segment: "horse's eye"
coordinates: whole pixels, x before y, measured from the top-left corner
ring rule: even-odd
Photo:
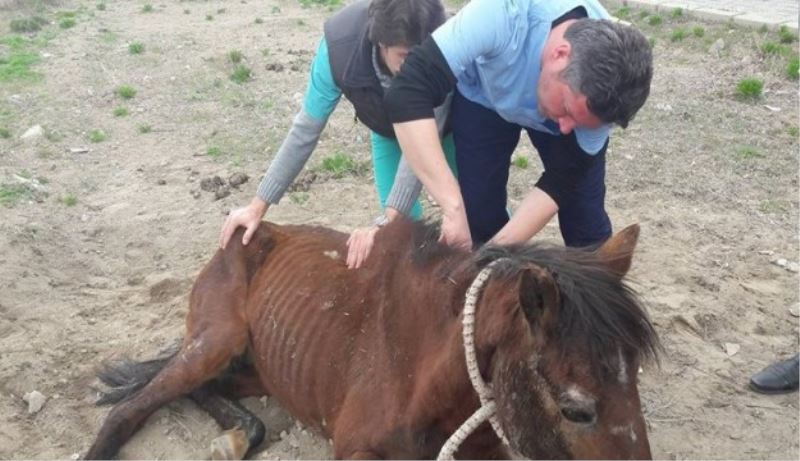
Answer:
[[[594,423],[596,418],[596,414],[592,410],[588,409],[579,408],[563,407],[561,410],[562,415],[567,419],[572,422],[578,424],[588,425]]]

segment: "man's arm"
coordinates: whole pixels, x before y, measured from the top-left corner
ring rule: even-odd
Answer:
[[[490,243],[500,245],[523,243],[529,240],[543,228],[555,215],[558,211],[558,205],[549,195],[536,186],[525,198],[506,225],[491,239]]]

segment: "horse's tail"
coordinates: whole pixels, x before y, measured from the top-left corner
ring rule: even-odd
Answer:
[[[98,378],[109,388],[99,391],[100,396],[95,405],[116,404],[139,390],[149,383],[179,351],[181,346],[180,341],[161,352],[157,358],[139,362],[126,358],[104,363],[97,373]]]

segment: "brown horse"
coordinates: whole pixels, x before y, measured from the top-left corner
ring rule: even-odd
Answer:
[[[226,250],[220,250],[200,274],[192,290],[185,338],[179,351],[167,359],[108,368],[102,378],[118,387],[106,400],[120,402],[111,410],[86,458],[111,458],[155,409],[186,395],[195,400],[226,428],[238,427],[244,452],[262,442],[264,425],[232,400],[248,395],[273,395],[294,417],[332,439],[336,458],[435,458],[445,441],[481,404],[468,378],[460,323],[466,290],[483,266],[497,260],[478,300],[475,317],[475,345],[479,371],[494,393],[499,423],[509,442],[508,448],[485,423],[455,453],[461,458],[491,459],[519,455],[531,458],[647,458],[651,457],[637,386],[640,359],[655,357],[659,339],[635,296],[622,279],[629,268],[639,229],[632,225],[593,252],[537,245],[487,248],[469,254],[437,244],[433,227],[399,221],[379,231],[369,262],[359,271],[345,268],[346,235],[324,228],[263,223],[247,247],[241,245],[241,229]]]

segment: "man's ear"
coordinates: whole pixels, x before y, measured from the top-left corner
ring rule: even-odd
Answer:
[[[614,235],[601,246],[596,252],[605,266],[621,278],[625,276],[630,268],[634,251],[637,244],[640,231],[639,224],[633,224]]]

